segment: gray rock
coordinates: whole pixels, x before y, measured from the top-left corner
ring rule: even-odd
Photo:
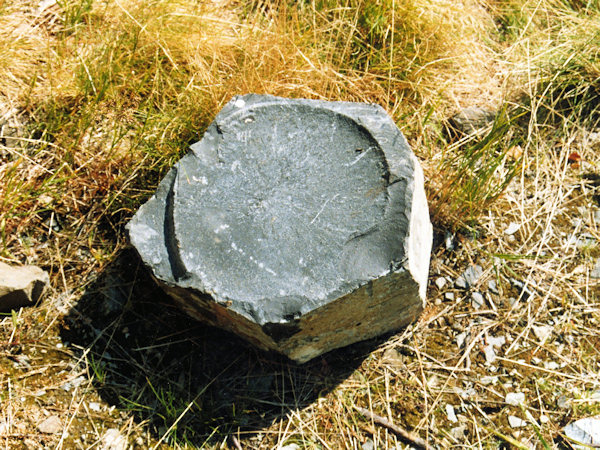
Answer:
[[[455,282],[455,286],[460,289],[468,289],[474,286],[477,282],[483,273],[482,267],[478,265],[471,265],[457,278]]]
[[[441,290],[445,286],[447,281],[445,277],[438,277],[435,281],[435,283],[438,289]]]
[[[128,225],[130,240],[161,285],[192,316],[235,332],[264,349],[276,350],[301,363],[327,351],[396,329],[415,319],[424,306],[432,237],[421,167],[398,128],[381,107],[368,104],[285,99],[253,94],[232,99],[220,112],[203,137],[168,173],[151,199],[141,207]]]
[[[600,418],[596,417],[590,417],[581,419],[569,424],[563,429],[564,433],[573,443],[571,444],[574,448],[579,449],[596,448],[600,446]]]
[[[482,294],[478,292],[473,292],[471,295],[471,302],[472,306],[476,309],[478,309],[482,308],[485,304],[485,300]]]
[[[53,415],[49,417],[37,425],[37,429],[42,433],[49,434],[54,434],[59,433],[62,429],[62,422],[58,416]]]
[[[521,428],[527,426],[527,422],[524,420],[518,417],[513,415],[509,415],[508,417],[508,421],[511,428]]]
[[[487,109],[479,107],[467,107],[456,114],[449,119],[448,122],[451,134],[460,136],[473,134],[485,127],[490,125],[495,121],[496,113]]]
[[[16,267],[0,262],[0,311],[6,311],[24,306],[32,305],[38,302],[49,282],[49,277],[47,273],[41,269],[35,266],[26,266]]]
[[[126,450],[128,445],[127,439],[122,435],[120,433],[118,429],[114,428],[110,428],[103,434],[99,448],[103,450]]]

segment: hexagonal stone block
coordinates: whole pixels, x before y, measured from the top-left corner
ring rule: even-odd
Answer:
[[[424,305],[432,237],[421,167],[395,124],[380,106],[359,103],[333,102],[248,95],[234,98],[219,113],[202,138],[165,176],[153,197],[144,204],[128,224],[130,240],[161,286],[191,315],[210,324],[233,331],[263,349],[278,351],[301,363],[327,351],[394,330],[417,318]]]

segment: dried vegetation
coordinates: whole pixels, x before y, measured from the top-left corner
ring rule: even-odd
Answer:
[[[0,1],[0,259],[7,262],[38,264],[51,273],[52,289],[43,304],[0,317],[0,444],[5,448],[107,448],[111,437],[137,448],[275,448],[291,444],[311,448],[404,448],[406,441],[359,411],[363,407],[440,448],[568,448],[561,430],[570,421],[600,414],[599,189],[600,10],[595,2],[552,0],[378,0],[237,1],[127,0]],[[428,307],[419,321],[399,333],[337,351],[300,367],[256,351],[236,338],[186,319],[154,286],[125,243],[123,226],[169,168],[200,135],[222,105],[235,95],[249,92],[380,103],[396,120],[425,166],[437,244],[432,259]],[[469,105],[497,110],[495,122],[476,133],[453,140],[446,134],[445,119]],[[468,267],[481,266],[481,274],[465,286],[455,282]]]

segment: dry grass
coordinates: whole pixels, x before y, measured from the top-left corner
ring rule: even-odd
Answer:
[[[6,448],[105,448],[106,430],[114,429],[134,447],[275,448],[296,442],[301,448],[357,448],[371,440],[377,449],[406,445],[388,429],[359,414],[354,406],[365,408],[441,447],[494,448],[505,446],[552,449],[567,446],[560,431],[571,420],[600,414],[600,351],[598,282],[590,276],[598,257],[600,208],[597,202],[600,12],[595,3],[548,0],[475,1],[409,0],[281,1],[65,0],[41,9],[37,1],[0,0],[0,258],[11,263],[36,263],[51,272],[52,288],[43,304],[4,316],[0,321],[0,443]],[[430,280],[447,279],[442,289],[431,282],[428,307],[419,321],[399,333],[337,351],[300,366],[259,352],[231,336],[188,320],[155,288],[126,245],[122,227],[168,169],[202,133],[221,106],[234,95],[250,92],[285,96],[378,102],[394,117],[424,164],[438,245],[433,254]],[[477,135],[453,143],[444,134],[443,120],[462,108],[476,105],[499,110],[496,123]],[[452,282],[471,264],[480,264],[484,274],[470,290],[457,289]],[[54,435],[39,431],[39,423],[57,415],[61,428]],[[525,393],[522,406],[506,404],[506,393]],[[470,300],[473,292],[483,294],[484,304],[477,309]],[[524,427],[511,428],[508,416],[524,419]],[[571,153],[582,157],[574,165]],[[452,405],[457,421],[447,412]]]

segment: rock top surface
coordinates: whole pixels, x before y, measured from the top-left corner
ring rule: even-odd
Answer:
[[[251,94],[243,97],[236,97],[223,108],[200,141],[172,169],[161,183],[156,193],[137,213],[128,225],[131,241],[155,276],[164,286],[210,296],[211,301],[263,328],[291,323],[383,277],[400,272],[409,274],[421,304],[424,300],[432,236],[420,166],[399,130],[380,106],[356,103],[285,99]]]
[[[34,266],[13,266],[0,262],[0,311],[6,311],[24,306],[29,306],[38,302],[49,282],[49,277],[47,273],[38,267]]]

